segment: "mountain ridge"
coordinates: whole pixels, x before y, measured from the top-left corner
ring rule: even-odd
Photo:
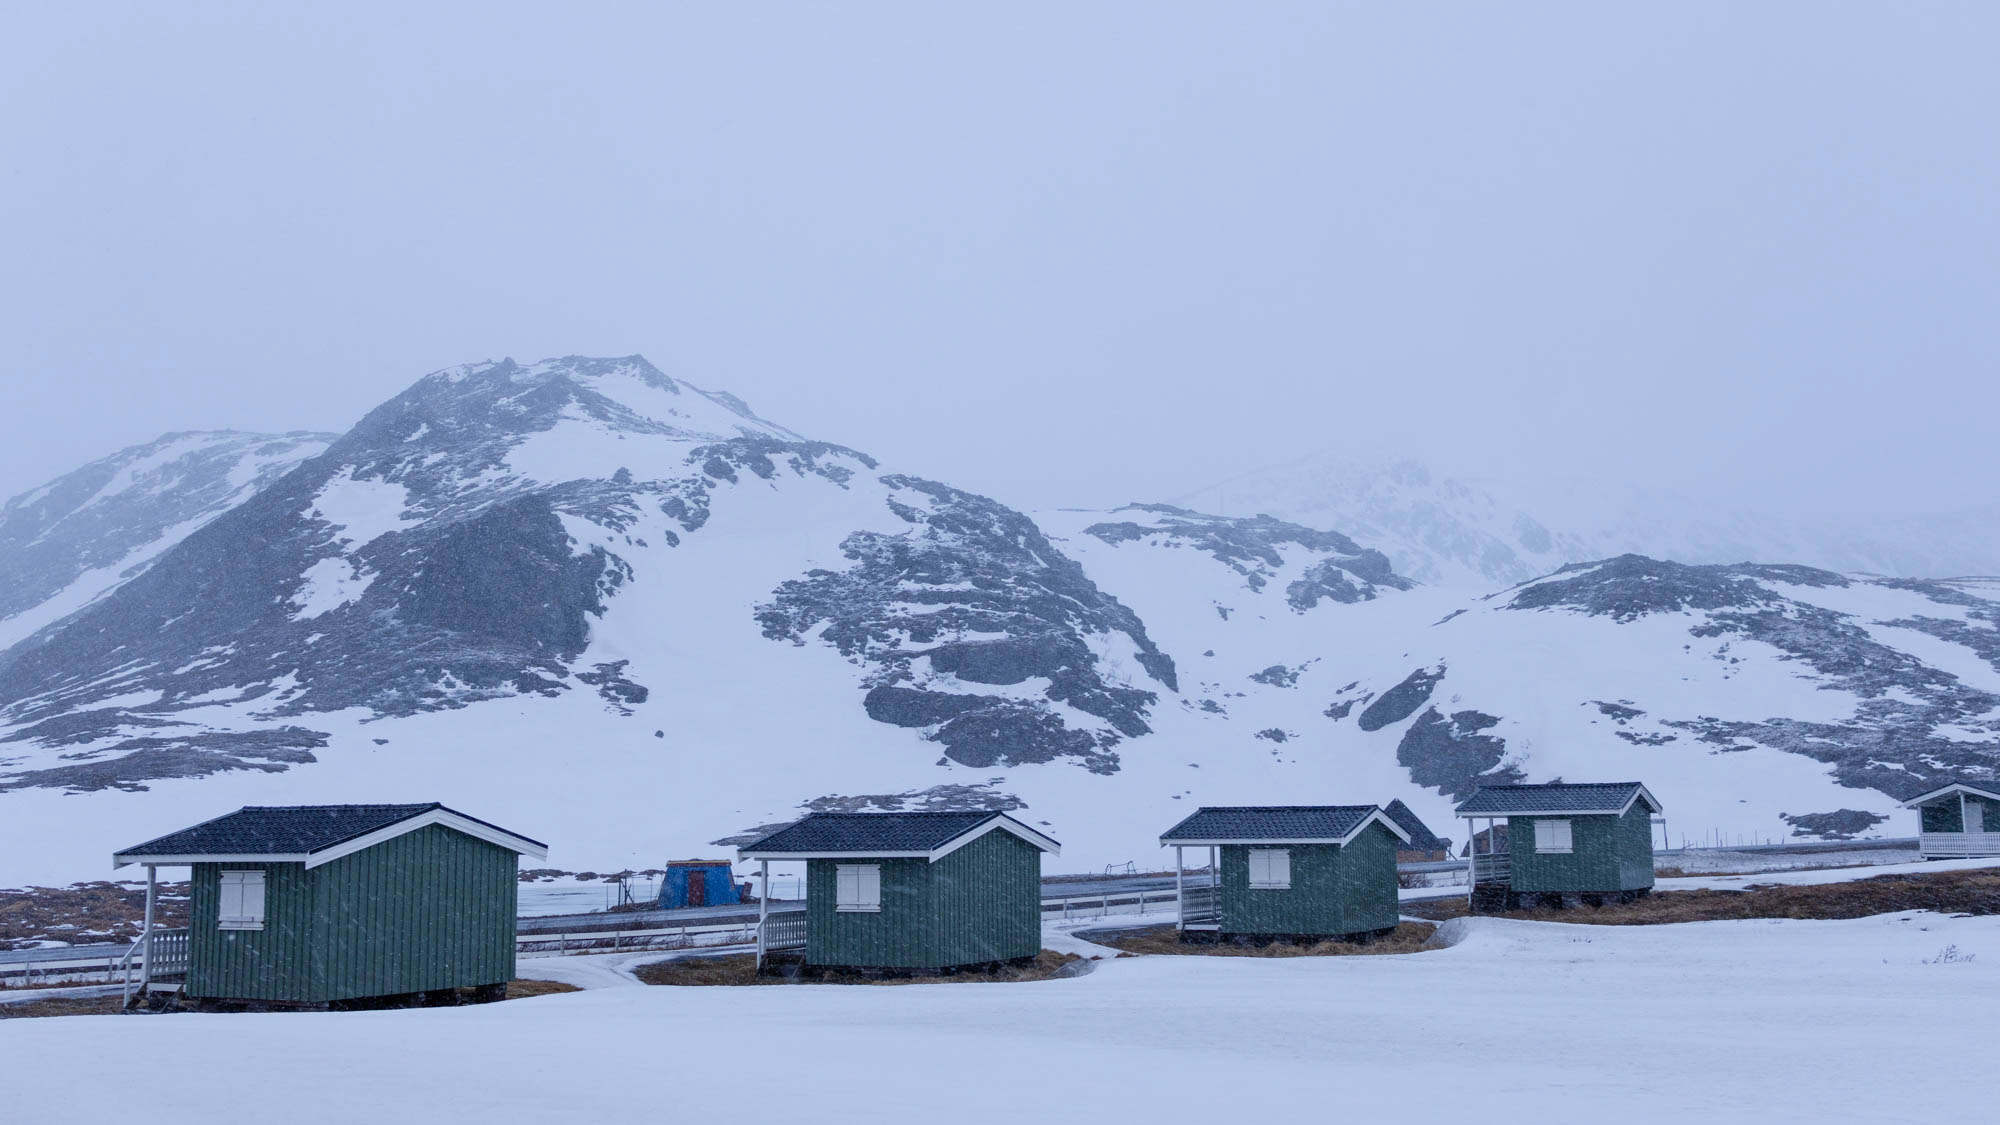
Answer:
[[[1062,831],[1079,863],[1120,862],[1193,803],[1402,800],[1435,827],[1479,780],[1642,776],[1680,816],[1772,835],[1876,832],[1911,785],[1993,773],[2000,716],[2000,584],[1873,579],[1790,565],[1703,566],[1626,555],[1569,564],[1487,593],[1416,581],[1366,537],[1266,515],[1218,515],[1171,503],[1030,513],[766,421],[733,396],[673,379],[638,357],[468,364],[427,375],[97,600],[0,655],[0,854],[33,855],[20,834],[71,840],[97,819],[168,828],[193,805],[423,798],[443,792],[540,830],[592,867],[731,838],[811,809],[1006,807]]]

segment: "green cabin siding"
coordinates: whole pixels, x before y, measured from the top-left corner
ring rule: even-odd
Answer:
[[[1927,833],[1960,833],[1965,831],[1965,824],[1961,813],[1959,795],[1953,794],[1920,807],[1920,831]],[[1963,797],[1967,806],[1978,805],[1982,807],[1982,824],[1985,832],[2000,832],[2000,803],[1967,794]]]
[[[1221,932],[1228,934],[1342,936],[1395,927],[1399,917],[1396,853],[1400,841],[1379,823],[1370,825],[1346,845],[1221,845]],[[1249,887],[1249,850],[1269,846],[1290,852],[1290,887],[1285,890]]]
[[[812,860],[807,862],[807,963],[827,967],[934,969],[1034,956],[1041,950],[1041,850],[1007,831],[992,831],[934,862],[919,858]],[[845,912],[837,911],[837,866],[851,863],[876,863],[881,867],[881,911]]]
[[[430,825],[307,871],[302,863],[195,865],[192,878],[188,994],[194,997],[312,1003],[505,982],[513,978],[518,887],[515,852],[438,825]],[[220,930],[217,925],[220,871],[258,869],[266,871],[266,918],[263,931]]]
[[[1507,819],[1511,867],[1510,886],[1513,891],[1536,893],[1601,893],[1648,889],[1654,885],[1654,862],[1650,808],[1641,799],[1623,816],[1593,815],[1542,818],[1516,815]],[[1567,820],[1571,823],[1572,849],[1569,853],[1544,853],[1535,851],[1535,822],[1539,819]]]
[[[318,999],[313,970],[313,875],[299,863],[206,863],[193,865],[191,876],[189,958],[186,991],[189,996],[287,1002],[307,1002]],[[265,922],[262,930],[223,930],[218,927],[220,871],[259,870],[265,872]]]
[[[383,995],[505,982],[514,975],[519,863],[515,852],[439,825],[430,825],[314,869],[314,967],[321,1000]]]

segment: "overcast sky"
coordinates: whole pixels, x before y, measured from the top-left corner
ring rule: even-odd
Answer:
[[[642,353],[672,374],[740,394],[772,420],[1026,507],[1173,496],[1261,464],[1326,450],[1409,455],[1519,483],[1528,499],[1667,492],[1682,503],[1796,511],[1941,509],[1992,501],[2000,258],[1999,5],[1720,4],[1122,4],[854,5],[394,5],[9,5],[0,89],[1,496],[171,428],[341,429],[430,369],[483,358]]]

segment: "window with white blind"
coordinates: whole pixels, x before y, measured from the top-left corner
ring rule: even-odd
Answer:
[[[1289,860],[1289,851],[1285,849],[1250,849],[1248,853],[1249,867],[1249,886],[1254,889],[1287,889],[1291,886]]]
[[[880,864],[838,864],[837,868],[836,911],[841,912],[879,912],[881,908]]]
[[[225,870],[220,873],[219,928],[227,930],[260,930],[264,928],[266,909],[266,891],[265,872],[258,870]]]
[[[1539,819],[1535,822],[1535,849],[1537,853],[1554,853],[1559,854],[1572,852],[1572,822],[1565,819]]]

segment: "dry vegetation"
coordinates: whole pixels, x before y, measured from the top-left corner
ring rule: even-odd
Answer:
[[[1418,952],[1426,948],[1436,927],[1425,923],[1403,922],[1390,934],[1369,940],[1356,941],[1326,940],[1313,943],[1273,942],[1262,944],[1241,944],[1230,942],[1182,942],[1172,925],[1127,930],[1086,932],[1078,935],[1090,941],[1132,954],[1191,955],[1255,957],[1307,957],[1397,954]]]
[[[528,979],[516,979],[508,983],[506,998],[510,1000],[581,991],[578,986],[560,982]]]
[[[755,973],[755,956],[695,957],[666,960],[638,966],[632,971],[645,984],[683,986],[819,983],[890,985],[920,983],[1003,983],[1047,980],[1064,974],[1066,966],[1081,959],[1077,955],[1044,950],[1030,963],[1019,966],[1009,965],[922,976],[879,976],[850,972],[828,972],[820,976],[794,978]]]
[[[1637,925],[1754,918],[1848,919],[1909,910],[1924,910],[1954,914],[2000,914],[2000,870],[1980,869],[1929,874],[1896,874],[1836,883],[1804,886],[1754,885],[1735,891],[1706,890],[1658,892],[1630,903],[1567,909],[1542,908],[1484,913],[1499,917],[1605,925]],[[1439,920],[1466,914],[1466,900],[1457,898],[1405,904],[1406,913]]]
[[[118,1013],[122,997],[112,996],[77,998],[53,997],[48,999],[28,1002],[0,1004],[0,1019],[29,1018],[80,1015],[110,1015]]]
[[[82,944],[131,940],[137,936],[143,922],[145,894],[143,884],[101,882],[78,883],[65,888],[33,887],[22,889],[0,889],[0,949],[28,948],[33,942],[52,940]],[[184,925],[187,905],[187,883],[160,884],[160,896],[156,907],[158,924],[170,927]]]

